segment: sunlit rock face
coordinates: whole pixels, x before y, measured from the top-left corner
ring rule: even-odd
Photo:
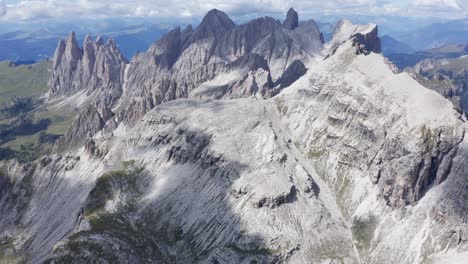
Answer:
[[[211,10],[197,28],[175,29],[127,64],[125,60],[104,60],[110,72],[98,70],[96,48],[103,41],[86,39],[82,49],[73,44],[74,35],[59,44],[54,61],[55,79],[64,84],[68,74],[85,79],[100,75],[104,85],[51,86],[51,99],[67,94],[73,100],[83,100],[85,106],[59,144],[57,152],[26,165],[11,161],[0,162],[0,210],[1,258],[10,262],[49,263],[433,263],[463,259],[468,249],[466,214],[468,207],[468,148],[466,119],[441,95],[424,87],[406,73],[400,73],[381,55],[376,25],[355,25],[345,21],[338,24],[331,42],[325,45],[314,21],[299,22],[297,13],[291,9],[283,23],[267,17],[236,26],[221,10]],[[122,91],[110,99],[105,95],[112,82]],[[115,43],[109,42],[104,49],[118,55]]]

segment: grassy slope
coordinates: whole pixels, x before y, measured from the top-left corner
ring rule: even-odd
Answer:
[[[63,135],[66,131],[71,125],[73,120],[78,113],[75,109],[61,109],[59,110],[48,108],[45,105],[33,113],[33,120],[50,119],[51,123],[46,130],[41,131],[31,135],[17,136],[15,140],[9,141],[0,147],[9,147],[15,150],[20,150],[21,145],[32,144],[38,145],[41,143],[39,141],[40,135],[52,135],[59,136]]]
[[[31,65],[23,65],[15,67],[9,66],[9,62],[0,62],[0,103],[1,103],[15,96],[19,97],[32,96],[36,96],[44,94],[47,90],[47,81],[50,75],[49,76],[50,61],[43,61],[39,63]]]
[[[44,95],[47,91],[47,82],[51,74],[49,70],[51,63],[50,61],[43,61],[39,63],[31,65],[23,65],[15,67],[9,66],[9,62],[0,62],[0,104],[7,101],[13,97],[32,97]],[[71,124],[74,117],[79,113],[74,109],[58,109],[45,105],[39,106],[28,114],[34,121],[38,121],[42,119],[50,119],[51,123],[47,129],[30,135],[18,136],[14,140],[7,142],[0,147],[8,147],[18,151],[22,145],[33,144],[38,145],[40,136],[45,134],[50,135],[63,135]],[[8,125],[11,120],[0,119],[0,125]]]

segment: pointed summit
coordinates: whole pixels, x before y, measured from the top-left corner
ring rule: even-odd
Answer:
[[[220,27],[225,30],[228,30],[235,27],[235,23],[223,12],[217,9],[212,9],[206,14],[201,23],[200,26],[207,24],[211,26],[212,27]]]
[[[66,45],[65,40],[61,39],[62,40],[59,40],[57,47],[55,51],[53,60],[54,64],[53,63],[53,68],[55,71],[60,64],[62,60],[64,52],[65,52]]]
[[[292,30],[298,27],[299,21],[298,17],[298,13],[292,8],[290,8],[287,13],[287,16],[284,22],[283,21],[283,26],[288,29]]]
[[[360,54],[362,53],[367,54],[370,52],[381,53],[381,42],[378,36],[378,26],[375,24],[360,24],[354,25],[351,21],[347,20],[341,20],[336,26],[334,30],[332,39],[330,42],[332,46],[337,46],[353,37],[355,42],[357,49],[356,53]]]
[[[96,41],[96,45],[98,46],[102,46],[104,44],[104,40],[102,36],[97,36]]]
[[[114,49],[118,48],[117,47],[115,40],[113,38],[109,38],[107,42],[107,45]]]
[[[66,40],[71,41],[76,41],[76,36],[74,31],[71,31],[69,34],[68,39]]]
[[[92,41],[92,40],[89,34],[86,34],[85,39],[84,37],[83,45],[86,43],[91,43]]]
[[[76,65],[81,58],[82,56],[82,51],[79,46],[76,39],[75,32],[72,31],[69,35],[68,39],[67,39],[64,53],[64,57],[63,60],[72,65],[72,68],[76,67]]]
[[[194,38],[196,39],[200,39],[212,36],[217,36],[228,31],[236,26],[234,22],[222,11],[215,9],[211,9],[205,16],[200,24],[197,28]]]

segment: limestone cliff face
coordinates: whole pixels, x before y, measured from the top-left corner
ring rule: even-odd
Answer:
[[[286,19],[285,20],[283,23],[283,26],[288,29],[292,30],[298,27],[299,23],[299,20],[298,13],[292,8],[288,10]]]
[[[371,52],[377,53],[381,53],[381,42],[378,36],[378,26],[374,24],[364,25],[353,25],[350,21],[346,20],[342,20],[335,27],[332,40],[330,42],[332,46],[337,46],[346,41],[353,38],[353,44],[356,48],[356,54],[368,54]]]
[[[60,40],[54,55],[53,75],[49,81],[50,92],[51,96],[70,95],[79,91],[93,92],[97,90],[103,91],[108,90],[121,90],[121,85],[123,81],[123,72],[127,61],[121,53],[111,38],[106,45],[100,36],[94,42],[88,35],[84,40],[82,48],[79,47],[73,31],[66,40]]]
[[[111,131],[121,122],[133,122],[159,104],[180,98],[204,98],[225,99],[255,96],[266,98],[273,96],[306,73],[305,62],[315,57],[323,47],[323,38],[315,22],[311,20],[299,24],[297,12],[292,9],[288,11],[287,17],[283,24],[270,17],[259,18],[238,26],[224,13],[216,9],[207,13],[199,26],[194,29],[190,26],[183,30],[176,28],[164,36],[145,52],[134,57],[128,65],[112,40],[104,45],[101,37],[94,41],[87,37],[84,41],[82,50],[78,46],[73,32],[66,41],[60,41],[54,57],[54,74],[49,83],[51,98],[63,95],[70,95],[82,92],[89,96],[87,100],[99,113],[106,124],[106,131]],[[73,125],[67,135],[80,135],[86,133]],[[67,144],[73,141],[73,137],[67,137]],[[92,132],[100,131],[101,127],[96,127]],[[83,112],[79,118],[85,118]],[[85,139],[77,138],[80,142]]]
[[[102,38],[98,37],[94,42],[89,36],[85,37],[82,48],[79,47],[73,31],[66,40],[60,40],[54,55],[53,74],[49,82],[49,97],[52,99],[63,97],[70,97],[74,95],[79,94],[87,98],[85,104],[88,110],[81,112],[64,137],[60,139],[58,148],[64,148],[64,145],[72,145],[84,140],[85,135],[91,135],[103,128],[103,124],[113,116],[111,109],[122,94],[122,86],[124,79],[125,67],[128,62],[117,47],[115,41],[111,39],[105,44]],[[96,116],[90,113],[89,109],[95,109]]]
[[[194,30],[190,27],[184,30],[176,28],[156,43],[146,52],[138,55],[130,63],[122,104],[129,107],[119,113],[119,120],[132,121],[141,116],[158,104],[179,98],[189,98],[193,95],[199,98],[204,97],[221,99],[253,96],[268,97],[276,94],[282,87],[277,80],[281,77],[284,71],[289,68],[289,81],[294,81],[306,72],[301,68],[290,67],[296,60],[305,61],[311,59],[321,50],[323,40],[315,22],[308,21],[298,25],[298,14],[291,8],[283,25],[271,17],[259,18],[237,27],[223,12],[216,10],[209,11],[200,25]],[[291,73],[294,69],[298,72]]]
[[[441,95],[422,86],[406,73],[398,73],[379,53],[376,25],[353,25],[345,21],[338,26],[331,42],[323,46],[314,21],[298,23],[292,10],[283,24],[269,18],[261,18],[237,27],[220,11],[212,10],[198,28],[175,29],[148,50],[132,59],[121,78],[122,94],[112,103],[99,93],[90,93],[87,100],[103,104],[87,103],[70,131],[61,139],[63,145],[77,144],[74,148],[47,156],[25,165],[12,161],[0,161],[0,257],[31,263],[47,261],[54,263],[253,263],[338,263],[403,264],[448,262],[466,257],[468,249],[467,224],[468,198],[468,127],[466,119]],[[95,46],[104,44],[87,39],[82,51],[63,41],[59,43],[54,66],[65,72],[82,72],[81,76],[100,76],[111,83],[115,76],[99,69]],[[108,43],[108,50],[114,55],[114,43]]]

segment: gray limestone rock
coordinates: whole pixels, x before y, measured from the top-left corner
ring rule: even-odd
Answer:
[[[299,19],[298,14],[293,8],[290,8],[287,13],[287,16],[283,23],[283,26],[288,29],[292,30],[298,27],[299,23]]]
[[[262,18],[237,26],[220,11],[212,10],[198,28],[175,29],[127,65],[112,41],[86,39],[82,50],[74,48],[73,37],[59,43],[55,56],[52,98],[59,100],[66,95],[70,101],[84,94],[83,111],[57,146],[77,146],[27,164],[0,160],[0,237],[9,261],[14,248],[13,262],[39,263],[48,260],[54,263],[122,262],[141,263],[331,263],[411,264],[425,261],[438,263],[465,256],[468,249],[466,214],[468,207],[468,144],[466,119],[441,95],[422,86],[406,73],[399,73],[380,55],[376,25],[355,25],[345,21],[338,26],[331,42],[325,45],[314,21],[307,21],[295,26],[294,13],[282,24],[271,18]]]

